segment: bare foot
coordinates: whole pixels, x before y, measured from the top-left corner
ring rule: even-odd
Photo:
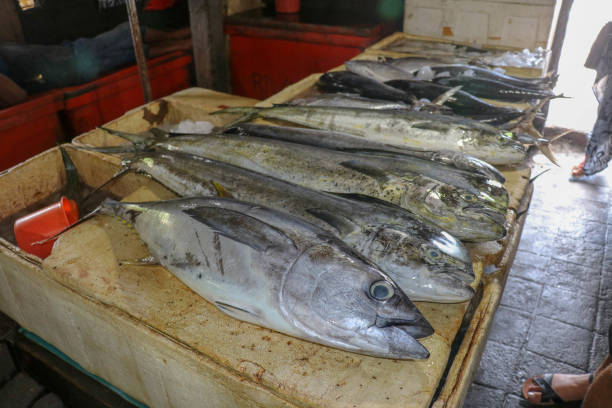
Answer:
[[[585,175],[584,172],[585,159],[581,163],[572,167],[571,175],[574,177],[581,177]]]
[[[551,384],[553,390],[563,402],[577,401],[581,401],[584,397],[590,385],[591,378],[590,374],[579,375],[559,374],[553,374]],[[525,381],[522,388],[523,397],[530,403],[536,405],[553,405],[552,400],[548,400],[542,401],[542,396],[543,390],[534,380],[535,376]]]

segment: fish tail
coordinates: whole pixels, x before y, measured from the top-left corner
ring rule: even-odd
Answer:
[[[550,148],[550,141],[545,141],[547,142],[537,142],[536,145],[541,152],[554,164],[560,167],[560,166],[553,153],[551,149]]]

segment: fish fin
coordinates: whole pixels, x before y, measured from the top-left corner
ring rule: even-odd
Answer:
[[[388,175],[381,169],[359,161],[360,160],[350,160],[339,163],[342,166],[369,176],[375,179],[379,182],[386,182],[388,179]]]
[[[442,105],[448,101],[454,94],[460,90],[461,90],[462,86],[460,85],[461,86],[454,87],[452,88],[440,95],[432,101],[433,104],[438,105]]]
[[[439,123],[432,120],[433,121],[420,122],[416,122],[410,125],[410,127],[418,129],[427,130],[441,131],[445,131],[449,128],[447,126],[439,124]]]
[[[213,180],[212,182],[213,186],[217,192],[218,196],[222,198],[234,198],[233,196],[224,186],[217,182]]]
[[[78,202],[79,202],[81,197],[82,187],[79,178],[78,171],[75,165],[70,156],[63,146],[58,144],[58,147],[61,153],[62,159],[64,166],[66,177],[65,196]]]
[[[252,311],[226,303],[218,301],[213,302],[217,308],[222,312],[234,318],[242,321],[253,322],[257,322],[260,316]]]
[[[336,214],[323,209],[317,208],[307,209],[306,211],[313,216],[322,220],[333,227],[343,236],[348,235],[354,231],[358,229],[357,225],[347,218],[339,214]]]
[[[529,183],[533,183],[537,178],[551,170],[549,169],[551,168],[547,169],[546,169],[541,172],[533,177],[529,180]]]
[[[216,207],[209,207],[201,206],[183,211],[188,215],[195,220],[207,226],[224,237],[243,244],[259,252],[266,252],[272,250],[284,251],[289,247],[295,248],[295,243],[282,231],[272,226],[246,214],[237,211]]]
[[[170,133],[162,129],[155,127],[152,128],[150,128],[149,131],[155,138],[168,138]]]
[[[326,192],[329,194],[348,199],[365,203],[383,205],[387,206],[401,209],[403,211],[408,211],[401,207],[389,202],[373,197],[362,194],[356,193],[346,193]]]
[[[131,142],[135,144],[146,144],[148,138],[149,140],[150,136],[139,134],[115,130],[100,126],[98,128],[112,135],[122,138]]]
[[[560,166],[553,153],[548,142],[544,143],[536,143],[537,148],[554,164],[559,167],[561,167]]]

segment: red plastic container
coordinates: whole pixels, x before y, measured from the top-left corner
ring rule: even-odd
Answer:
[[[232,82],[232,93],[258,99],[264,99],[309,75],[318,72],[324,72],[341,64],[362,52],[367,47],[394,31],[396,26],[392,23],[375,23],[353,26],[310,23],[302,14],[285,14],[269,15],[266,11],[256,9],[227,17],[224,30],[230,37],[230,47]]]
[[[275,3],[275,8],[277,13],[296,13],[299,11],[300,7],[300,0],[276,0]]]
[[[64,134],[60,121],[59,112],[64,106],[62,91],[52,91],[32,97],[24,103],[0,110],[0,171],[8,168],[28,158],[56,145],[56,143],[62,141]]]
[[[144,99],[136,66],[131,66],[85,84],[63,89],[65,101],[65,109],[62,114],[65,118],[66,129],[72,137],[76,136],[112,120],[122,115],[127,111],[143,104]],[[153,98],[159,98],[189,87],[190,83],[190,70],[189,66],[192,61],[192,56],[179,51],[150,60],[148,66]]]
[[[32,244],[53,236],[74,223],[78,220],[78,209],[75,202],[63,196],[59,201],[23,217],[16,220],[14,226],[14,233],[18,246],[23,250],[27,252],[38,256],[43,259],[47,257],[51,252],[55,239],[41,244],[32,245]]]

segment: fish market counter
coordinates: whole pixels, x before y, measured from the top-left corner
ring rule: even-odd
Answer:
[[[137,265],[126,261],[147,257],[146,247],[129,226],[109,216],[98,216],[61,235],[51,255],[43,261],[18,249],[9,233],[0,240],[0,309],[28,330],[43,338],[85,368],[147,405],[157,407],[194,407],[205,401],[207,407],[346,407],[379,406],[421,408],[460,407],[476,370],[521,235],[522,219],[516,216],[527,208],[531,194],[529,167],[504,170],[511,202],[507,217],[508,234],[503,240],[470,247],[473,258],[477,292],[472,301],[456,304],[415,303],[436,332],[421,341],[431,354],[426,360],[399,360],[370,357],[326,347],[233,319],[199,296],[162,267]],[[60,151],[56,147],[0,174],[0,190],[7,199],[0,201],[0,219],[11,220],[42,203],[56,200],[66,182]],[[212,102],[211,109],[197,108],[200,99],[195,94],[206,91],[192,90],[181,97],[172,96],[137,109],[110,123],[108,127],[135,132],[185,119],[219,121],[219,117],[207,115],[218,106],[252,105],[255,101],[217,95],[224,102]],[[88,186],[99,186],[120,168],[119,158],[65,146]],[[171,198],[173,193],[143,175],[129,174],[107,187],[112,195],[134,201]],[[270,100],[284,102],[309,91],[313,76],[284,90]],[[96,129],[78,138],[77,144],[117,144],[120,140]]]

